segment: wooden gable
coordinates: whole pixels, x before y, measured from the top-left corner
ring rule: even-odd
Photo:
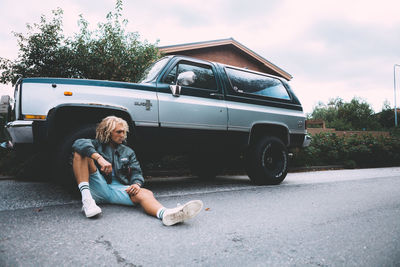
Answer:
[[[205,60],[217,62],[242,68],[246,68],[252,70],[270,74],[282,77],[288,80],[292,79],[291,75],[282,69],[255,53],[232,38],[226,39],[211,41],[176,45],[159,47],[159,50],[166,55],[182,55],[189,56]]]

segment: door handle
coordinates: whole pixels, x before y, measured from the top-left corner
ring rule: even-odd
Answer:
[[[221,99],[222,101],[223,97],[223,94],[215,93],[210,93],[210,96],[214,98]]]

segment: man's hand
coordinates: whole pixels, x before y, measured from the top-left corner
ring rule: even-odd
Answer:
[[[140,184],[133,184],[126,189],[125,190],[130,196],[134,196],[138,194],[140,192],[141,188],[139,185]]]
[[[107,161],[102,157],[100,156],[97,160],[97,161],[100,166],[100,168],[101,172],[106,173],[104,174],[109,175],[112,171],[112,164]]]

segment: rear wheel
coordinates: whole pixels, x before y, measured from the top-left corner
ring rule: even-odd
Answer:
[[[246,154],[246,170],[248,175],[252,182],[258,185],[264,185],[268,184],[275,185],[281,183],[286,177],[288,169],[288,152],[286,147],[282,141],[279,138],[267,136],[262,138],[250,146]]]
[[[95,134],[96,126],[93,124],[89,124],[80,127],[66,136],[58,145],[57,149],[56,162],[56,168],[55,173],[57,176],[59,182],[65,185],[70,185],[72,186],[76,184],[72,168],[73,153],[72,148],[73,143],[78,139],[82,138],[95,139]]]

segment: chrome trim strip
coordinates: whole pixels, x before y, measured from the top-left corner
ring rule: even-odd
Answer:
[[[14,121],[7,123],[6,128],[13,127],[24,127],[29,126],[31,127],[33,123],[33,121],[26,121],[16,120],[18,121]]]
[[[152,122],[138,121],[140,122],[136,121],[135,124],[135,126],[144,127],[159,127],[159,126],[158,122]]]
[[[235,131],[248,132],[246,133],[250,132],[250,128],[246,127],[234,126],[228,126],[228,131]]]
[[[213,130],[222,130],[226,131],[227,129],[228,128],[224,125],[215,125],[197,124],[191,124],[187,123],[183,124],[175,123],[168,122],[170,123],[160,123],[161,128],[162,127],[169,128],[179,128],[194,129]]]

